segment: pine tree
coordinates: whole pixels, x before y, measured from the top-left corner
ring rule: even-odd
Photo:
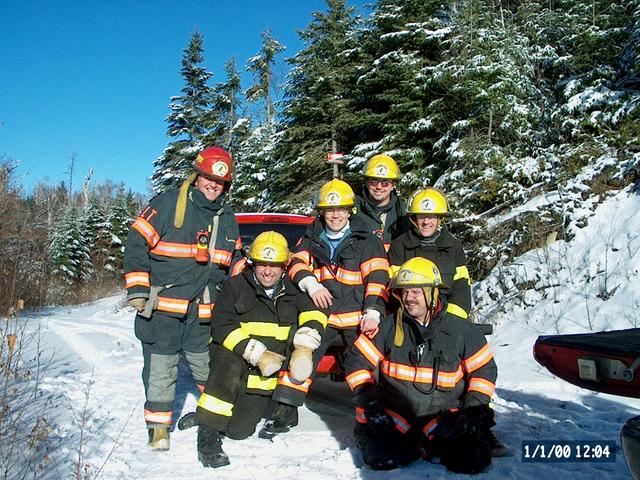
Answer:
[[[247,101],[254,103],[264,100],[265,116],[265,123],[270,123],[274,121],[275,111],[272,95],[272,91],[274,87],[274,79],[273,68],[277,54],[283,52],[286,48],[272,36],[270,30],[262,32],[262,46],[260,52],[248,60],[247,65],[247,70],[253,74],[255,79],[255,84],[248,88],[246,93]]]
[[[332,151],[334,141],[338,150],[348,150],[349,144],[347,132],[352,130],[358,121],[351,114],[351,93],[357,75],[352,66],[355,62],[353,55],[357,54],[355,32],[359,21],[354,16],[354,8],[347,7],[345,0],[327,0],[327,12],[314,12],[312,21],[299,35],[305,44],[303,49],[287,61],[292,67],[285,88],[285,98],[282,115],[284,120],[283,129],[274,154],[276,162],[271,175],[268,194],[269,208],[289,208],[307,203],[317,186],[330,178],[331,167],[325,162],[327,152]]]
[[[78,288],[86,281],[90,279],[94,271],[91,261],[89,240],[84,234],[84,225],[81,220],[77,207],[69,206],[54,227],[49,247],[49,255],[54,268],[53,272],[67,287],[62,293],[64,297],[69,293],[77,295],[78,291],[74,291],[68,287]]]
[[[177,139],[170,143],[161,156],[154,161],[154,171],[151,178],[153,190],[158,193],[177,187],[188,174],[191,165],[196,155],[204,146],[203,140],[217,120],[211,114],[212,90],[207,84],[212,75],[201,65],[204,61],[203,37],[197,30],[192,36],[188,46],[184,51],[182,62],[181,74],[185,81],[185,86],[182,90],[182,95],[173,97],[169,106],[171,112],[166,119],[168,124],[167,135]]]
[[[251,123],[249,119],[241,117],[241,97],[242,91],[240,75],[236,67],[235,58],[231,58],[225,65],[226,81],[218,84],[214,88],[214,94],[213,109],[215,121],[212,131],[208,136],[205,143],[208,145],[217,145],[226,149],[232,156],[237,150],[240,143],[247,135],[246,128],[247,123]]]

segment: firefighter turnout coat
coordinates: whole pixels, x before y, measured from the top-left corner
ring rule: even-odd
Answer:
[[[332,261],[329,248],[320,236],[325,227],[319,217],[308,227],[305,235],[296,247],[294,257],[289,269],[289,276],[297,286],[306,277],[314,275],[320,283],[329,290],[334,299],[330,310],[329,325],[337,329],[356,328],[365,309],[376,309],[384,316],[386,302],[388,298],[387,286],[389,278],[387,257],[382,242],[370,233],[364,221],[359,216],[352,216],[350,220],[350,235],[338,245]]]
[[[155,197],[133,223],[128,236],[124,257],[124,267],[126,286],[129,299],[140,297],[149,298],[151,287],[158,287],[159,291],[154,310],[175,318],[185,317],[191,303],[198,303],[198,316],[203,323],[210,322],[212,309],[218,295],[219,285],[230,270],[232,264],[240,258],[241,244],[238,225],[231,209],[226,203],[224,193],[214,202],[208,201],[201,192],[192,186],[189,191],[183,227],[178,229],[174,225],[174,217],[179,190],[172,190]],[[200,263],[196,262],[198,232],[206,232],[208,239],[208,260]]]
[[[441,290],[441,295],[447,299],[448,305],[448,311],[464,319],[468,318],[471,307],[471,299],[470,280],[465,253],[461,244],[445,227],[441,229],[434,242],[425,244],[412,224],[410,229],[392,242],[389,252],[389,258],[391,266],[399,266],[408,260],[415,257],[423,257],[435,263],[440,271],[444,284],[446,288]]]
[[[446,306],[440,301],[439,311],[426,327],[400,311],[381,324],[380,330],[370,338],[363,334],[358,337],[345,361],[345,370],[347,381],[354,394],[356,405],[356,419],[361,423],[367,423],[361,401],[374,386],[378,391],[378,399],[388,410],[396,424],[396,428],[404,432],[411,426],[422,429],[426,435],[437,425],[437,414],[447,410],[488,404],[495,390],[497,368],[491,352],[483,334],[472,324],[446,312]],[[400,346],[396,346],[394,341],[399,329],[395,322],[400,322],[403,333]],[[379,379],[376,387],[375,372],[379,367]]]
[[[327,313],[314,306],[310,298],[296,287],[285,275],[271,298],[255,278],[253,268],[248,267],[241,273],[225,282],[214,312],[211,372],[197,409],[198,423],[206,424],[221,431],[228,431],[229,422],[235,423],[231,438],[244,438],[252,433],[263,412],[266,402],[261,403],[261,409],[257,412],[244,411],[243,404],[255,407],[255,403],[247,402],[246,397],[256,395],[270,397],[278,382],[278,377],[288,377],[288,372],[285,368],[269,377],[262,376],[258,368],[245,361],[243,354],[250,340],[254,339],[263,343],[269,351],[289,356],[293,337],[298,328],[303,326],[315,329],[322,337],[327,323]],[[214,361],[221,356],[225,361]]]
[[[406,215],[406,206],[395,190],[391,192],[391,197],[389,203],[382,207],[377,207],[370,199],[366,188],[362,195],[358,196],[356,202],[356,215],[360,216],[366,224],[369,231],[382,240],[386,251],[388,251],[393,240],[408,230],[409,226],[409,221]]]

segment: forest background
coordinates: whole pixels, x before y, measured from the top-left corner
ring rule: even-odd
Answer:
[[[494,268],[537,246],[572,235],[568,218],[585,222],[608,192],[639,183],[640,156],[640,1],[548,0],[543,2],[504,0],[379,0],[363,18],[344,0],[328,0],[325,12],[316,12],[307,27],[299,33],[305,48],[286,59],[290,71],[283,85],[272,74],[285,48],[269,31],[262,32],[262,50],[241,65],[234,57],[227,60],[222,82],[210,85],[212,74],[206,67],[205,37],[196,30],[185,49],[180,69],[185,88],[170,99],[167,121],[168,145],[155,161],[150,192],[133,192],[107,181],[94,186],[89,173],[76,193],[69,183],[40,184],[27,194],[21,187],[14,158],[0,157],[0,314],[5,314],[21,297],[29,307],[82,302],[104,297],[121,289],[122,250],[129,226],[149,196],[180,185],[199,149],[215,143],[231,151],[237,166],[230,196],[236,211],[267,211],[312,213],[311,196],[333,173],[326,159],[328,152],[343,152],[345,163],[341,175],[360,191],[359,169],[373,154],[385,152],[395,157],[404,175],[397,189],[406,198],[417,186],[434,185],[445,191],[454,210],[448,225],[466,246],[472,280],[482,280]],[[553,192],[553,201],[526,209],[528,199]],[[252,85],[242,85],[241,67],[251,73]]]

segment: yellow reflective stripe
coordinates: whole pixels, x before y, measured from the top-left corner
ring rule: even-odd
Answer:
[[[317,321],[321,324],[323,328],[326,328],[328,320],[328,317],[322,312],[318,310],[313,310],[311,311],[301,312],[298,317],[299,326],[301,326],[308,322],[313,321]]]
[[[217,414],[228,417],[231,417],[233,414],[233,404],[227,402],[202,392],[198,402],[198,407],[202,408],[212,413]]]
[[[291,326],[280,326],[274,323],[262,322],[249,322],[240,324],[243,332],[248,335],[276,338],[276,340],[285,340],[288,338]]]
[[[468,270],[469,269],[465,266],[458,266],[460,267],[456,267],[456,271],[453,280],[455,281],[461,279],[467,279],[467,282],[470,286],[470,278]]]
[[[451,303],[450,302],[447,306],[447,312],[458,316],[462,318],[463,319],[467,319],[468,317],[468,313],[462,308],[455,304]]]
[[[223,343],[224,347],[231,351],[233,351],[236,346],[242,341],[246,339],[249,339],[249,335],[241,328],[237,328],[230,333],[225,339]]]
[[[249,375],[247,382],[247,388],[264,390],[267,391],[271,391],[275,389],[279,378],[269,378],[256,375]]]

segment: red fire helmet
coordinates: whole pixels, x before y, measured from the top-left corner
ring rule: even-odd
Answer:
[[[233,162],[229,153],[222,148],[218,147],[208,147],[198,154],[194,162],[194,167],[199,174],[207,178],[215,180],[220,180],[231,183],[232,179],[233,167]]]

